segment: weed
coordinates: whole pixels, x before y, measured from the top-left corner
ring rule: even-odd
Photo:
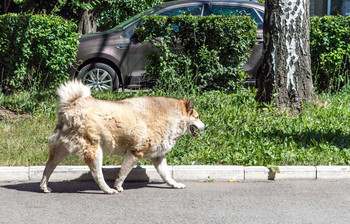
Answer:
[[[208,176],[206,180],[204,180],[204,182],[209,183],[213,183],[214,181],[214,179],[209,176]]]

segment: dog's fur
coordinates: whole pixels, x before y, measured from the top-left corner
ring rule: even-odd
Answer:
[[[174,188],[184,188],[184,185],[173,180],[168,170],[165,156],[166,152],[170,151],[178,138],[182,136],[186,131],[193,136],[197,135],[193,128],[203,131],[206,127],[198,118],[198,114],[193,107],[193,100],[180,99],[161,97],[142,97],[126,99],[119,101],[106,101],[93,98],[90,93],[90,88],[83,85],[79,80],[72,80],[60,86],[58,90],[59,102],[57,108],[58,122],[54,132],[49,140],[50,156],[45,168],[41,182],[39,187],[45,192],[50,192],[48,181],[50,176],[58,164],[67,156],[72,153],[81,156],[89,167],[93,177],[103,192],[113,194],[123,191],[122,185],[127,175],[141,158],[150,158],[159,174],[167,184]],[[103,152],[116,154],[124,156],[123,164],[114,185],[115,189],[111,189],[105,182],[102,171],[102,164]]]

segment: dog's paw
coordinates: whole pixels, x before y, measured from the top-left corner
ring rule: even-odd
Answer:
[[[41,190],[45,193],[51,193],[52,189],[48,187],[41,187]]]
[[[174,184],[170,187],[177,189],[183,189],[187,187],[183,184],[181,183],[180,183],[176,183]]]
[[[119,192],[123,192],[124,190],[122,186],[115,186],[116,190]]]
[[[117,190],[113,189],[108,189],[110,190],[103,191],[107,194],[118,194],[119,192]]]

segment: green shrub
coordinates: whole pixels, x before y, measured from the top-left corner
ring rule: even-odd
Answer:
[[[29,15],[8,14],[0,16],[0,79],[2,92],[9,93],[13,91],[39,87],[52,88],[57,86],[57,84],[68,78],[67,68],[73,63],[76,55],[78,40],[77,42],[78,35],[76,32],[77,28],[75,24],[59,17],[42,15]]]
[[[186,92],[212,89],[225,90],[230,90],[235,89],[245,80],[246,76],[242,67],[247,61],[249,54],[249,49],[253,47],[256,41],[257,29],[256,23],[250,17],[230,16],[210,16],[206,17],[184,16],[172,16],[168,17],[156,16],[142,18],[142,25],[136,30],[136,34],[139,41],[151,43],[157,50],[148,55],[149,64],[146,68],[147,74],[158,80],[157,87],[167,92],[178,91]]]
[[[131,17],[146,10],[147,9],[156,5],[163,3],[163,0],[110,0],[108,1],[103,1],[101,5],[99,10],[97,23],[98,27],[98,30],[103,30],[110,29]]]
[[[349,83],[350,67],[350,59],[349,55],[350,49],[350,17],[344,17],[339,15],[337,16],[313,17],[311,19],[311,30],[310,34],[311,44],[310,43],[312,62],[312,71],[314,75],[314,85],[318,91],[336,91],[343,87],[344,85]]]

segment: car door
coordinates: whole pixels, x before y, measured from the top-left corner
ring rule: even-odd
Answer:
[[[152,83],[149,78],[145,74],[145,68],[147,64],[146,56],[152,49],[151,44],[147,43],[142,44],[138,42],[136,37],[132,36],[130,40],[131,40],[129,46],[128,45],[127,58],[128,74],[126,78],[126,83],[129,83],[128,86],[130,88],[141,86],[143,86],[147,84]],[[185,3],[187,4],[182,4],[165,8],[160,10],[155,13],[156,15],[167,16],[186,15],[203,16],[203,8],[204,8],[202,3]]]

